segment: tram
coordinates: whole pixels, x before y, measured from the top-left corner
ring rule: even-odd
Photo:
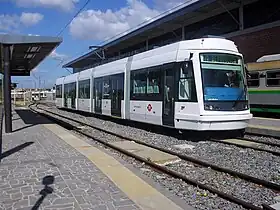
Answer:
[[[111,62],[106,63],[56,80],[56,103],[57,107],[77,110],[129,120],[175,128],[181,130],[210,131],[235,131],[242,134],[252,116],[249,109],[246,76],[243,57],[238,51],[237,46],[231,41],[224,38],[215,37],[181,41]]]

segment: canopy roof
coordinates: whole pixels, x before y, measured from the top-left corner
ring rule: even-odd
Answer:
[[[58,37],[35,36],[23,35],[0,34],[0,58],[3,58],[3,50],[5,46],[10,46],[11,52],[11,76],[26,76],[30,75],[30,71],[36,67],[41,62],[62,42],[62,38]],[[2,66],[3,59],[0,59],[0,66]]]

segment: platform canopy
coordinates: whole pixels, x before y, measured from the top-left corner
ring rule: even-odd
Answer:
[[[3,66],[3,48],[9,46],[10,48],[10,54],[11,76],[30,76],[30,71],[34,69],[41,62],[62,42],[62,38],[58,37],[35,36],[23,35],[4,34],[0,34],[0,67]],[[0,68],[2,72],[4,68]]]

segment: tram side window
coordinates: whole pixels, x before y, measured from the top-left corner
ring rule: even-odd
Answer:
[[[266,74],[266,82],[267,86],[280,86],[280,70],[276,71],[270,71],[269,73],[269,70]]]
[[[125,99],[124,98],[124,74],[120,74],[119,76],[118,74],[119,80],[120,83],[119,84],[119,89],[121,96],[121,100]]]
[[[132,96],[139,95],[137,96],[142,96],[146,95],[147,79],[146,72],[133,72],[131,73],[132,83],[131,85],[132,89]]]
[[[62,85],[64,86],[64,96],[66,94],[67,90],[67,84]]]
[[[76,96],[76,83],[75,82],[71,83],[65,84],[64,89],[65,94],[65,98],[75,98]]]
[[[69,92],[68,88],[69,90],[69,84],[64,84],[64,97],[67,98],[68,98],[69,93],[67,92]]]
[[[147,95],[150,96],[158,96],[160,93],[161,75],[160,68],[149,71],[147,78]]]
[[[161,86],[160,88],[161,82],[161,72],[159,67],[151,67],[153,68],[142,69],[144,70],[135,71],[131,73],[131,99],[135,99],[138,98],[142,100],[149,100],[148,97],[152,100],[160,100],[159,97],[161,97]]]
[[[253,73],[249,73],[250,78],[247,79],[248,83],[248,87],[259,87],[259,82],[260,84],[259,77],[259,73],[257,72]]]
[[[56,98],[62,98],[62,85],[56,85]]]
[[[76,98],[76,82],[72,82],[74,83],[71,83],[71,88],[70,91],[71,89],[71,94],[72,98]]]
[[[195,81],[194,77],[193,68],[192,64],[191,64],[187,66],[189,67],[184,69],[183,65],[185,65],[184,63],[180,63],[179,68],[179,92],[178,90],[179,95],[178,99],[181,100],[186,100],[192,102],[197,102],[197,96],[196,92]]]
[[[64,97],[67,98],[69,97],[69,84],[64,84]]]
[[[103,92],[102,90],[103,95],[102,99],[110,99],[110,93],[111,89],[110,85],[110,81],[109,79],[105,79],[104,81],[103,79]]]
[[[79,95],[78,97],[82,99],[90,99],[90,79],[87,80],[79,81]]]
[[[102,78],[95,78],[94,81],[94,97],[96,101],[96,105],[97,107],[101,106],[102,92]]]

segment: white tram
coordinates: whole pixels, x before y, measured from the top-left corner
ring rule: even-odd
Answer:
[[[182,130],[213,131],[221,131],[228,130],[243,131],[248,126],[248,122],[252,117],[249,109],[243,58],[236,46],[232,41],[221,38],[203,38],[199,39],[182,41],[151,50],[92,68],[81,72],[57,79],[56,84],[56,106],[85,111],[130,120],[172,127]]]

